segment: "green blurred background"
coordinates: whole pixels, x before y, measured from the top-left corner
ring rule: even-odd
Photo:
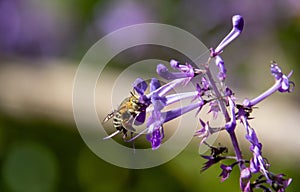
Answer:
[[[264,147],[264,154],[272,165],[271,170],[277,173],[285,173],[294,180],[287,191],[297,191],[300,187],[299,122],[295,122],[300,115],[299,104],[300,99],[298,90],[300,59],[300,2],[296,0],[278,1],[253,1],[239,3],[233,0],[224,1],[168,0],[163,1],[127,0],[122,1],[92,0],[86,1],[80,0],[50,1],[28,0],[0,0],[0,174],[0,191],[18,192],[55,191],[161,191],[239,191],[238,173],[236,169],[229,179],[222,184],[219,179],[220,169],[216,166],[201,174],[200,170],[204,161],[198,154],[198,140],[193,141],[179,156],[167,163],[158,167],[144,170],[127,170],[107,163],[99,158],[88,149],[77,131],[72,114],[72,83],[77,66],[88,49],[103,36],[121,27],[142,22],[155,22],[173,25],[188,31],[197,37],[209,47],[216,46],[231,28],[231,16],[235,14],[243,14],[246,24],[242,35],[222,53],[228,70],[228,84],[234,87],[240,103],[245,96],[252,98],[267,88],[274,82],[268,70],[271,59],[277,61],[285,73],[294,70],[293,80],[296,84],[296,90],[291,94],[277,94],[262,103],[254,113],[255,121],[254,126]],[[173,58],[177,55],[168,55],[153,48],[150,54],[142,51],[126,54],[115,61],[111,73],[116,74],[122,69],[123,63],[145,58]],[[224,134],[220,142],[225,143],[228,138]],[[101,113],[106,113],[110,110],[100,108]],[[240,140],[243,140],[244,131],[240,131]],[[244,150],[247,151],[248,145],[243,145]]]

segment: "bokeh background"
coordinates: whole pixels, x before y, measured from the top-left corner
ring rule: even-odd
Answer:
[[[179,156],[167,163],[158,167],[144,170],[128,170],[106,163],[89,150],[78,133],[72,114],[72,83],[77,67],[85,53],[95,42],[105,35],[119,28],[132,24],[147,22],[157,22],[173,25],[188,31],[197,37],[209,47],[216,46],[231,28],[231,16],[238,13],[244,16],[246,25],[241,36],[224,51],[223,55],[228,71],[228,84],[235,88],[237,97],[241,100],[245,97],[252,98],[272,85],[273,79],[269,72],[270,60],[277,61],[285,73],[294,70],[293,80],[296,84],[295,91],[291,94],[275,94],[268,100],[261,103],[254,113],[255,119],[252,124],[264,146],[264,154],[272,165],[271,170],[277,173],[285,173],[294,180],[287,191],[296,191],[300,188],[299,121],[299,104],[300,100],[298,86],[300,70],[300,2],[296,0],[276,1],[256,1],[240,2],[232,0],[225,1],[167,0],[163,1],[127,0],[120,1],[94,0],[41,1],[37,0],[0,0],[0,7],[0,179],[0,191],[18,192],[53,191],[170,191],[238,191],[238,171],[234,171],[229,179],[221,184],[218,176],[221,170],[216,166],[200,175],[200,170],[204,161],[198,154],[198,140],[193,141]],[[166,55],[167,51],[158,51],[154,46],[149,53],[148,49],[134,50],[113,61],[111,73],[118,74],[122,69],[123,63],[149,58],[174,58],[177,54]],[[226,144],[227,138],[225,134],[221,139],[222,144]],[[244,133],[241,129],[240,138],[242,143]],[[110,110],[100,108],[104,114]],[[245,143],[242,148],[246,151],[248,147]],[[112,81],[108,74],[107,81]]]

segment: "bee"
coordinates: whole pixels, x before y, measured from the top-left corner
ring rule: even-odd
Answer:
[[[114,128],[118,131],[116,131],[103,139],[107,139],[112,137],[120,133],[123,133],[123,138],[124,140],[127,136],[127,132],[130,130],[131,134],[136,131],[133,127],[133,124],[137,125],[141,124],[145,121],[146,105],[140,102],[139,101],[139,97],[133,93],[131,92],[130,91],[131,96],[128,97],[123,100],[117,109],[118,110],[114,110],[110,113],[104,118],[103,123],[107,122],[111,119],[113,119],[113,124]]]

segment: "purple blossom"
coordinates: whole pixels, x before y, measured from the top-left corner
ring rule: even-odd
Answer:
[[[200,119],[200,121],[202,128],[196,131],[195,136],[202,138],[200,142],[201,145],[211,134],[209,123],[210,122],[206,122],[206,123]]]
[[[217,67],[219,68],[218,79],[222,82],[226,79],[226,75],[227,71],[225,67],[225,65],[223,60],[218,54],[215,58],[215,62]]]
[[[286,176],[283,174],[279,174],[275,175],[271,175],[273,188],[279,192],[284,192],[287,187],[289,186],[292,181],[292,179],[291,178],[287,179],[283,178]]]
[[[235,97],[234,99],[234,94],[232,90],[230,88],[226,87],[224,92],[224,96],[228,97],[226,98],[231,98],[233,101],[237,99]]]
[[[193,100],[197,99],[197,98],[201,100],[203,100],[202,96],[207,95],[207,94],[210,89],[209,83],[208,82],[206,78],[204,77],[202,77],[201,80],[200,84],[198,83],[196,84],[196,88],[197,94],[194,98]]]
[[[200,119],[201,126],[202,128],[196,131],[195,136],[196,136],[200,138],[201,138],[200,144],[203,144],[205,141],[209,136],[222,130],[224,130],[224,128],[212,128],[209,124],[209,122],[206,122],[206,123],[202,120]]]
[[[290,81],[289,78],[290,78],[292,74],[292,70],[287,76],[285,75],[281,72],[281,68],[276,64],[278,63],[272,63],[270,68],[271,72],[271,74],[275,77],[275,81],[274,85],[267,90],[263,93],[257,97],[251,100],[247,99],[244,100],[243,105],[247,107],[251,107],[258,104],[259,103],[277,91],[282,92],[292,92],[295,85],[294,82]]]
[[[214,119],[216,119],[218,115],[219,111],[220,113],[220,108],[217,100],[213,100],[215,101],[211,101],[209,104],[210,108],[208,112],[208,113],[212,113]]]
[[[201,79],[202,90],[205,92],[209,90],[210,90],[209,80],[208,82],[207,78],[203,77]]]
[[[133,87],[136,92],[141,96],[143,96],[145,92],[148,87],[148,85],[143,79],[139,78],[137,78],[133,84]]]
[[[244,24],[244,20],[242,16],[238,15],[234,15],[232,18],[232,25],[233,27],[229,34],[224,38],[216,48],[215,50],[212,50],[211,56],[214,57],[222,53],[223,49],[236,38],[239,36],[243,29]]]
[[[147,122],[148,133],[147,136],[147,140],[151,142],[152,149],[154,150],[158,148],[161,144],[162,140],[164,137],[163,131],[163,127],[162,126],[164,122],[164,118],[161,113],[161,111],[166,105],[166,98],[164,97],[160,97],[156,91],[152,96],[151,99],[151,103],[153,104],[153,108],[154,108]],[[158,80],[154,78],[152,78],[150,85],[150,91],[153,92],[159,88],[160,84]]]
[[[158,111],[154,110],[149,118],[147,126],[148,128],[147,140],[151,142],[151,145],[153,150],[158,149],[161,144],[162,140],[164,137],[164,133],[162,125],[164,120],[162,116],[161,115],[160,111]]]
[[[196,85],[197,94],[194,98],[193,100],[198,99],[202,99],[202,97],[205,93],[205,91],[203,90],[199,84],[198,82]]]
[[[180,64],[176,60],[171,60],[170,64],[172,68],[177,70],[180,72],[170,72],[164,65],[160,64],[157,67],[157,73],[167,80],[173,80],[161,86],[159,82],[156,78],[152,78],[150,85],[150,93],[144,94],[148,87],[145,81],[140,78],[136,79],[133,85],[134,89],[139,95],[139,102],[143,104],[146,108],[139,114],[142,114],[139,121],[144,120],[145,114],[149,105],[153,108],[148,110],[151,113],[147,121],[147,139],[151,142],[152,150],[158,149],[161,144],[164,137],[163,130],[163,124],[180,116],[186,113],[195,109],[201,110],[202,106],[206,104],[206,101],[199,96],[199,90],[189,92],[172,94],[168,94],[171,90],[178,86],[187,84],[194,76],[194,69],[191,65],[187,64],[186,65]],[[185,99],[191,98],[191,104],[166,111],[163,111],[165,107],[173,103],[175,103]],[[208,83],[203,80],[202,84],[205,90],[209,88],[207,84]]]
[[[176,79],[185,78],[185,84],[186,84],[196,75],[194,71],[194,68],[189,64],[181,64],[174,60],[172,60],[171,59],[170,64],[173,69],[180,71],[178,72],[170,72],[167,67],[166,67],[162,64],[160,64],[158,65],[156,70],[158,74],[162,77],[167,80],[171,80]]]
[[[231,166],[227,166],[223,164],[221,164],[220,168],[222,169],[222,173],[218,176],[222,177],[221,180],[222,182],[226,180],[229,176],[232,170],[232,167]]]
[[[290,81],[289,80],[293,72],[293,71],[290,72],[288,76],[284,75],[281,71],[281,69],[276,62],[273,62],[270,67],[271,73],[275,78],[276,82],[281,82],[281,86],[278,89],[278,91],[283,92],[292,92],[295,85],[294,82]]]
[[[262,148],[262,144],[259,142],[256,134],[253,128],[251,128],[248,122],[246,117],[242,116],[241,119],[242,123],[246,129],[247,133],[246,138],[251,144],[250,149],[252,151],[253,155],[253,157],[250,162],[251,168],[251,172],[256,173],[260,171],[264,174],[267,179],[268,177],[268,175],[267,166],[262,156],[262,151],[261,153]]]
[[[180,72],[170,72],[167,67],[162,64],[159,64],[157,67],[157,73],[162,77],[167,80],[171,80],[175,79],[188,77],[189,74],[187,74]]]
[[[243,192],[250,192],[252,191],[250,187],[251,187],[250,182],[251,176],[252,178],[251,172],[249,168],[244,168],[246,169],[241,170],[240,179],[240,187]]]

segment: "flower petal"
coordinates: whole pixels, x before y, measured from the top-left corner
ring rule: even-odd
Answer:
[[[141,78],[138,78],[134,81],[133,86],[133,87],[137,93],[141,96],[145,94],[144,93],[146,90],[148,86],[146,82]]]
[[[232,23],[233,27],[229,34],[224,38],[214,51],[213,50],[211,54],[213,58],[214,57],[220,54],[224,48],[236,38],[239,36],[243,29],[244,23],[243,17],[239,15],[236,15],[232,17]]]
[[[223,164],[220,165],[222,166],[220,166],[222,170],[222,173],[218,176],[222,177],[221,180],[222,182],[226,180],[229,176],[232,170],[232,167],[231,166],[227,166]]]
[[[162,142],[163,137],[164,139],[164,134],[163,127],[161,127],[156,129],[151,133],[147,134],[147,137],[146,135],[147,140],[151,142],[152,150],[155,150],[159,148]]]

